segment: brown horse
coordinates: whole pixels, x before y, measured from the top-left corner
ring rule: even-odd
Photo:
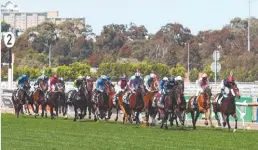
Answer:
[[[123,111],[124,116],[123,119],[123,123],[130,121],[131,123],[133,122],[133,118],[131,117],[135,117],[134,119],[138,125],[140,123],[139,116],[140,113],[144,107],[144,101],[143,97],[145,96],[146,92],[145,88],[143,84],[140,84],[136,90],[134,91],[128,90],[124,95],[122,99],[123,99],[122,105],[120,106],[122,111]],[[129,92],[132,92],[130,95]],[[135,114],[136,112],[136,116]]]
[[[109,103],[110,103],[109,100],[110,99],[109,94],[111,93],[110,89],[110,85],[106,84],[105,85],[104,90],[103,92],[99,92],[96,98],[97,98],[97,102],[96,103],[92,97],[93,106],[94,118],[95,121],[99,121],[99,118],[103,119],[104,117],[106,121],[108,121],[108,117]],[[95,95],[97,91],[95,88]]]
[[[193,126],[194,129],[196,129],[196,123],[200,113],[204,113],[205,115],[205,123],[206,127],[208,125],[207,116],[209,120],[212,127],[214,127],[212,123],[211,116],[210,101],[211,95],[212,97],[211,88],[207,87],[206,87],[203,93],[201,93],[196,101],[197,101],[197,105],[196,108],[192,107],[193,99],[194,101],[195,96],[193,96],[189,99],[188,104],[187,110],[186,113],[188,113],[190,112],[191,114]],[[194,116],[194,114],[196,111],[196,116]]]
[[[161,94],[159,92],[157,93],[151,98],[148,108],[148,113],[146,113],[146,124],[147,126],[152,125],[150,126],[155,125],[155,119],[157,114],[159,113],[157,103],[160,98]],[[151,124],[149,124],[149,120],[150,116],[152,121]]]
[[[46,107],[45,102],[46,104],[45,97],[45,93],[47,92],[48,88],[49,87],[45,86],[43,81],[40,81],[39,86],[32,94],[31,97],[32,95],[32,99],[35,106],[35,119],[38,115],[39,107],[41,105],[42,112],[41,117],[43,117],[44,115],[44,111],[46,111]],[[47,118],[47,113],[45,113],[45,118],[46,116]]]
[[[19,112],[21,111],[22,107],[25,103],[26,99],[26,97],[28,97],[27,91],[30,89],[30,84],[27,82],[25,82],[23,86],[24,87],[18,90],[15,90],[12,94],[12,101],[14,106],[15,112],[17,119],[19,116]]]
[[[218,93],[213,99],[213,103],[212,101],[213,108],[214,114],[215,112],[215,117],[218,122],[218,125],[221,126],[219,118],[217,113],[220,112],[221,112],[223,119],[223,127],[225,127],[227,123],[229,131],[231,130],[231,127],[229,123],[229,115],[230,115],[235,118],[235,127],[234,131],[236,131],[237,127],[237,121],[238,119],[236,115],[236,110],[235,97],[240,98],[240,94],[237,85],[233,85],[229,90],[229,91],[228,95],[222,98],[221,104],[219,104],[217,103],[217,99]]]
[[[176,118],[178,117],[181,123],[182,128],[183,128],[185,119],[186,106],[186,102],[183,94],[183,90],[182,86],[178,85],[177,84],[174,92],[172,96],[172,112],[170,116],[170,125],[173,125],[173,120],[175,119],[177,123],[177,127],[178,125],[178,123]]]
[[[147,110],[146,111],[146,124],[149,125],[149,116],[150,116],[149,112],[153,110],[150,109],[156,109],[152,107],[152,100],[154,96],[158,93],[158,80],[156,80],[151,84],[150,89],[150,91],[146,90],[147,92],[145,96],[144,97],[144,106],[143,111]]]
[[[58,116],[58,110],[60,99],[60,97],[62,92],[63,86],[61,84],[52,85],[54,86],[54,91],[50,91],[48,94],[48,97],[46,102],[45,105],[48,105],[50,108],[51,119],[54,119],[54,114],[53,110],[55,109],[56,113],[56,116]]]

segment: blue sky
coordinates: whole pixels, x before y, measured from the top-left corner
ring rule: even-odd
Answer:
[[[12,0],[20,6],[20,11],[38,12],[58,10],[60,17],[86,17],[86,22],[92,26],[94,32],[98,34],[101,32],[103,25],[112,24],[110,23],[127,24],[133,22],[139,25],[145,25],[149,32],[150,33],[156,33],[160,28],[163,25],[170,22],[172,23],[176,22],[180,23],[189,28],[193,34],[197,34],[200,30],[219,29],[230,22],[231,18],[238,17],[244,18],[248,17],[248,0]],[[251,4],[251,16],[258,17],[258,0],[254,0]],[[6,0],[1,0],[1,3],[6,2]]]

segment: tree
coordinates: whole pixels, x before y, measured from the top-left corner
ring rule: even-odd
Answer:
[[[1,23],[1,32],[8,32],[10,27],[10,24],[7,23],[3,21]]]

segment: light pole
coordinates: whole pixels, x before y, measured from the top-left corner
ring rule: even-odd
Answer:
[[[188,80],[190,80],[189,77],[190,76],[189,71],[189,41],[188,44]]]
[[[250,52],[251,43],[250,42],[250,24],[251,14],[250,16],[251,12],[250,14],[251,10],[251,6],[250,8],[252,2],[257,1],[255,0],[252,1],[250,0],[248,2],[249,13],[248,20],[248,38],[247,36],[248,40],[248,51]]]

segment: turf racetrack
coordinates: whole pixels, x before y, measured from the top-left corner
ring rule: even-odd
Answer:
[[[249,150],[257,150],[258,144],[258,131],[249,131],[237,130],[235,133],[229,132],[225,129],[215,129],[200,127],[196,130],[192,130],[191,128],[185,128],[183,131],[175,127],[168,130],[164,130],[157,127],[146,127],[143,125],[124,125],[119,123],[109,122],[110,123],[101,122],[97,123],[90,120],[73,122],[72,120],[65,120],[60,118],[53,120],[49,118],[40,118],[35,119],[31,116],[22,116],[17,119],[14,115],[8,114],[2,114],[2,150],[14,150],[12,149],[20,150],[74,150],[72,149],[81,150],[95,150],[104,150],[109,149],[113,150],[118,149],[141,150],[145,149],[152,150],[162,150],[166,149],[171,150],[171,149],[182,150],[187,149],[192,150],[197,149],[204,150],[209,150],[213,149],[218,150]]]

